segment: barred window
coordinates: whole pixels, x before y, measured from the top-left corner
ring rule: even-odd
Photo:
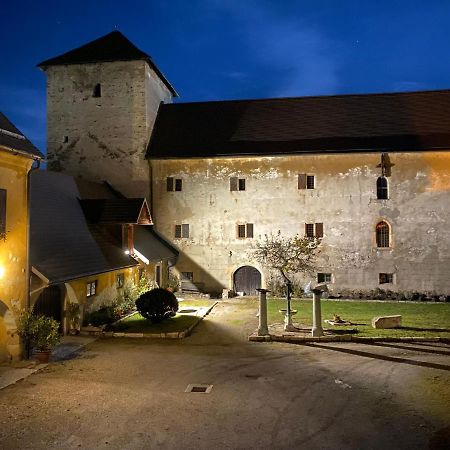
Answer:
[[[254,226],[251,222],[246,224],[238,224],[237,227],[237,237],[240,238],[253,238],[254,234],[253,230]]]
[[[315,189],[315,177],[314,175],[300,174],[298,176],[298,189]]]
[[[305,236],[309,238],[314,238],[314,237],[318,238],[322,238],[323,236],[323,223],[305,223]]]
[[[246,189],[246,182],[245,178],[231,177],[230,180],[230,191],[245,191]]]
[[[382,221],[376,225],[376,239],[377,247],[383,248],[390,247],[390,233],[389,226],[386,222]]]

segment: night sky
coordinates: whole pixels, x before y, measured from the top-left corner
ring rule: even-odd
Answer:
[[[119,1],[115,0],[81,0],[70,2],[64,0],[20,1],[15,2],[3,0],[0,10],[1,64],[0,69],[0,108],[41,150],[45,151],[46,118],[45,91],[45,74],[36,68],[36,64],[95,39],[115,29],[120,30],[139,48],[149,54],[180,95],[179,101],[188,101],[403,91],[450,88],[450,0],[376,0],[174,0]]]

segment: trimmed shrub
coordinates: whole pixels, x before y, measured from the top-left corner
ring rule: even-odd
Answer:
[[[149,320],[153,323],[157,323],[163,320],[174,316],[178,310],[178,301],[174,294],[165,289],[157,288],[142,294],[136,301],[136,306],[139,313],[145,318]]]
[[[119,319],[120,317],[115,310],[115,308],[112,304],[108,306],[105,306],[97,310],[90,313],[86,314],[84,321],[84,325],[90,325],[98,327],[105,325],[111,324]]]

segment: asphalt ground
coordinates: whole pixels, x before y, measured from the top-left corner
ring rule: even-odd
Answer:
[[[261,449],[429,449],[447,448],[450,441],[450,346],[438,343],[415,344],[385,343],[376,345],[335,343],[303,345],[247,342],[247,336],[257,328],[256,310],[237,299],[218,304],[189,337],[181,340],[122,339],[118,338],[101,339],[88,345],[75,358],[53,363],[22,381],[0,391],[0,448],[5,449]],[[213,386],[209,393],[186,393],[189,384]]]

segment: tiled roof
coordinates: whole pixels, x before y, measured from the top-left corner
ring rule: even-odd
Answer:
[[[142,60],[146,61],[149,65],[157,74],[174,96],[178,96],[176,92],[169,82],[155,64],[150,56],[139,49],[120,32],[116,30],[108,34],[79,47],[62,54],[39,63],[38,67],[44,69],[49,66],[62,65],[82,64],[102,62],[127,61]]]
[[[4,147],[8,150],[20,153],[35,158],[43,159],[44,157],[40,151],[12,124],[4,114],[0,112],[0,147]]]
[[[212,102],[161,104],[147,152],[147,158],[175,158],[291,154],[302,153],[422,150],[441,148],[450,149],[450,90],[405,93],[348,95]]]
[[[57,283],[119,269],[139,265],[136,261],[128,255],[124,254],[121,243],[100,226],[95,224],[88,224],[78,200],[79,194],[75,181],[72,177],[64,174],[40,170],[33,172],[31,176],[30,239],[30,264],[52,283]]]

